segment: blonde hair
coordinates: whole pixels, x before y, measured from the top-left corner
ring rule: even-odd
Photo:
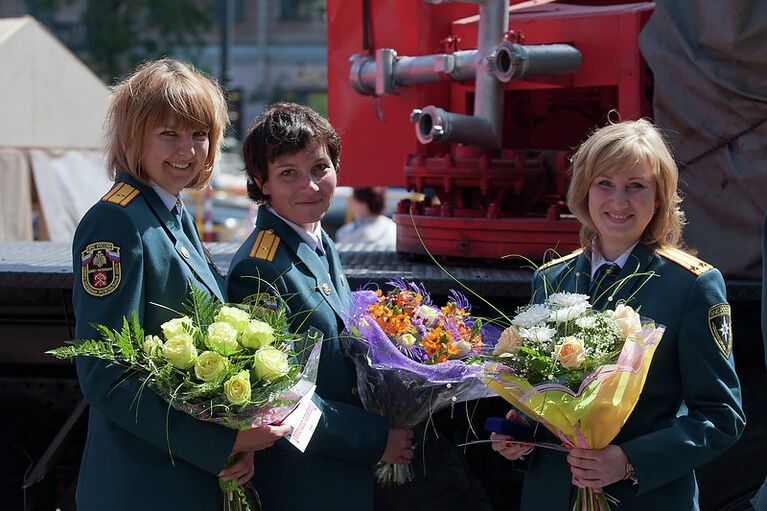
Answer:
[[[654,248],[666,247],[681,248],[681,232],[685,221],[680,206],[682,200],[677,191],[678,169],[671,152],[658,129],[649,121],[641,119],[634,121],[626,121],[608,125],[594,132],[579,148],[571,159],[571,181],[567,196],[568,207],[581,223],[580,239],[583,249],[590,251],[593,239],[598,240],[599,234],[589,213],[588,192],[595,179],[609,173],[619,172],[645,165],[650,167],[657,184],[656,198],[658,206],[640,241]]]
[[[208,130],[209,149],[203,168],[189,187],[202,188],[209,182],[223,139],[224,130],[228,123],[227,105],[220,86],[213,80],[194,68],[191,64],[167,58],[142,63],[135,72],[112,88],[113,94],[106,118],[106,145],[109,177],[113,180],[118,172],[125,172],[142,182],[148,182],[148,176],[142,168],[143,137],[147,131],[163,124],[169,114],[175,115],[179,129]]]

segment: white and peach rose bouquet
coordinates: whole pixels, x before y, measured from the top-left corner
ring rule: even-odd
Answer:
[[[543,425],[556,436],[565,448],[603,449],[614,439],[636,405],[654,354],[665,328],[640,315],[629,305],[619,302],[614,310],[594,311],[587,295],[563,292],[550,294],[542,303],[521,307],[501,335],[488,362],[484,363],[482,377],[485,384],[530,418]],[[579,487],[578,509],[609,509],[608,497],[600,490]]]

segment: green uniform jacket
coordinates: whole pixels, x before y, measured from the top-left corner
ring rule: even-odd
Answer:
[[[763,221],[763,231],[762,235],[763,251],[762,255],[763,261],[762,286],[761,317],[761,327],[765,353],[765,362],[767,365],[767,214]],[[767,477],[752,501],[752,503],[756,511],[767,511]]]
[[[622,481],[608,486],[605,491],[620,500],[620,510],[698,510],[698,492],[694,470],[732,446],[739,438],[745,426],[739,383],[732,358],[729,307],[716,307],[727,304],[724,281],[719,271],[698,260],[675,251],[669,256],[654,252],[641,243],[636,246],[618,278],[641,272],[654,272],[653,278],[635,277],[627,281],[608,304],[611,309],[618,300],[632,298],[626,302],[635,308],[640,307],[639,314],[667,327],[655,353],[646,382],[635,409],[614,441],[624,450],[633,466],[638,484]],[[534,449],[524,478],[522,510],[570,511],[574,502],[577,489],[571,485],[571,474],[564,454],[543,449]],[[533,283],[534,301],[544,301],[544,279],[550,292],[565,291],[589,294],[591,265],[588,257],[582,253],[535,272]],[[711,327],[725,330],[715,335]]]
[[[141,380],[134,376],[126,379],[122,368],[91,358],[78,358],[77,367],[81,390],[90,406],[88,434],[80,471],[77,492],[77,510],[161,510],[176,509],[208,511],[221,508],[222,496],[218,488],[217,474],[223,467],[234,443],[236,432],[214,424],[200,421],[173,409],[147,387],[140,389]],[[214,275],[188,213],[180,220],[171,214],[154,191],[128,176],[120,175],[112,190],[86,213],[76,231],[73,244],[74,277],[73,302],[76,315],[78,339],[98,338],[90,323],[100,323],[116,329],[134,312],[147,333],[160,334],[159,325],[177,315],[153,303],[179,310],[188,293],[188,281],[223,300],[219,277]]]
[[[322,412],[322,417],[305,453],[301,453],[283,439],[268,450],[256,452],[256,474],[254,478],[265,511],[299,509],[364,511],[373,507],[374,482],[371,468],[381,458],[387,441],[388,425],[384,418],[365,411],[356,395],[356,378],[354,369],[343,353],[343,344],[339,338],[343,319],[350,306],[350,291],[334,244],[323,231],[323,240],[330,271],[324,265],[322,259],[292,228],[263,206],[258,212],[255,230],[234,256],[227,278],[227,290],[231,301],[239,302],[254,294],[268,291],[266,283],[273,284],[277,293],[285,299],[291,316],[293,331],[304,331],[313,326],[324,334],[315,399]]]

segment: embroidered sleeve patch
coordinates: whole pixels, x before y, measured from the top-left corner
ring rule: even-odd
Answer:
[[[81,254],[81,280],[83,288],[88,294],[98,297],[105,296],[113,292],[120,285],[121,275],[120,247],[110,242],[103,241],[87,245]]]
[[[710,331],[722,354],[728,359],[732,350],[732,332],[731,309],[729,304],[724,303],[712,306],[708,312],[708,322]]]

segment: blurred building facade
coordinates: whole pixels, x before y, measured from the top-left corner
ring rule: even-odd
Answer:
[[[308,104],[323,114],[327,112],[327,78],[325,0],[188,0],[187,4],[200,9],[209,20],[210,29],[200,32],[200,43],[183,47],[165,45],[159,36],[156,48],[146,51],[145,59],[166,55],[188,60],[220,80],[230,92],[233,103],[232,109],[234,126],[239,128],[239,138],[251,121],[268,103],[280,100],[290,100]],[[102,0],[3,0],[0,4],[0,17],[33,16],[41,22],[85,62],[89,62],[89,46],[93,40],[84,18],[89,7]],[[222,65],[223,10],[226,5],[230,10],[230,44],[226,64]],[[111,1],[115,9],[145,8],[146,3],[134,0]],[[136,63],[126,64],[120,74],[128,73]],[[151,26],[142,35],[148,39],[152,38]],[[168,2],[178,7],[185,2]],[[228,69],[226,76],[222,76],[222,69]],[[101,75],[106,83],[111,79]]]

